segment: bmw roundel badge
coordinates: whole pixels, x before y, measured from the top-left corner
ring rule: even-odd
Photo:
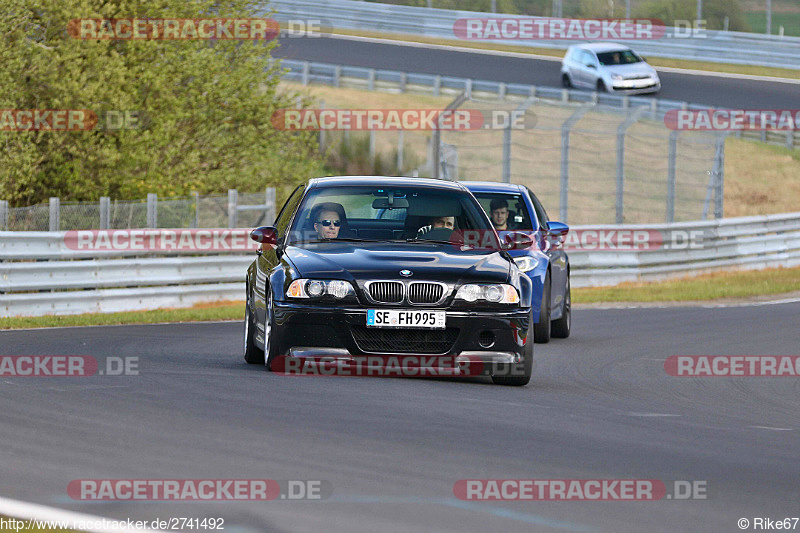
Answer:
[[[409,270],[405,269],[404,269],[399,272],[401,276],[405,277],[409,277],[413,275],[413,272]]]

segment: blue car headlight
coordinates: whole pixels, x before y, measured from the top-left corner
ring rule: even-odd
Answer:
[[[523,256],[515,258],[514,261],[519,269],[523,272],[528,272],[535,269],[539,265],[539,260],[534,257],[525,255],[527,256]]]

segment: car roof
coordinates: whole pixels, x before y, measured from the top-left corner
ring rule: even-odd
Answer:
[[[519,193],[525,188],[519,184],[515,184],[500,182],[476,181],[463,181],[459,182],[472,192],[496,192],[501,193],[505,192],[510,193]]]
[[[331,176],[327,177],[314,178],[309,181],[309,187],[318,187],[323,186],[327,187],[338,186],[412,186],[417,187],[464,191],[465,187],[457,182],[429,178],[409,177],[381,176]]]
[[[586,50],[590,50],[596,52],[604,52],[617,51],[632,50],[628,46],[616,43],[600,42],[594,43],[586,43],[575,45],[578,48]]]

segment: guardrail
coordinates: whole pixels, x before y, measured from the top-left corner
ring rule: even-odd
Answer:
[[[514,17],[519,15],[509,15],[405,6],[347,0],[271,0],[269,7],[278,10],[274,16],[278,21],[317,19],[324,20],[336,29],[367,30],[456,40],[453,30],[454,23],[461,18]],[[681,30],[667,26],[665,37],[657,40],[615,40],[633,46],[644,55],[700,61],[800,69],[800,38],[740,32],[708,31],[705,37],[698,36],[677,38]],[[564,49],[577,41],[557,40],[490,40],[486,42],[552,49]]]
[[[68,232],[0,232],[0,317],[110,312],[189,306],[204,302],[243,299],[245,270],[254,257],[253,252],[207,253],[180,251],[147,252],[127,250],[77,251],[66,245]],[[690,223],[572,227],[576,233],[618,230],[641,230],[671,235],[681,233],[690,236],[683,249],[635,251],[579,249],[569,251],[574,287],[613,285],[626,281],[651,280],[685,276],[721,269],[752,269],[800,266],[800,213],[736,218]]]
[[[479,96],[521,101],[533,97],[566,105],[591,103],[618,109],[625,112],[641,107],[646,108],[651,118],[661,120],[668,111],[681,109],[696,110],[708,109],[708,106],[673,100],[592,92],[584,90],[499,82],[494,81],[358,67],[324,63],[283,59],[280,64],[287,69],[283,76],[286,80],[307,85],[315,83],[339,87],[346,87],[400,93],[407,92],[429,94],[434,96],[453,95],[465,92],[468,97]],[[735,137],[794,148],[798,144],[796,131],[738,131],[734,132]]]

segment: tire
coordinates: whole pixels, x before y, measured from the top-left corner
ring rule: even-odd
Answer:
[[[558,338],[568,338],[571,331],[571,291],[569,277],[569,273],[568,273],[566,290],[563,305],[562,317],[552,322],[552,336]]]
[[[505,364],[494,367],[504,373],[512,371],[517,375],[510,376],[506,375],[496,375],[494,372],[491,377],[494,384],[506,386],[524,386],[528,384],[531,378],[533,369],[534,347],[533,339],[528,338],[524,349],[523,362],[510,365]]]
[[[598,79],[596,86],[597,90],[598,93],[607,92],[607,90],[605,84],[602,79]]]
[[[539,319],[538,323],[534,324],[534,342],[544,344],[549,342],[551,338],[551,307],[551,281],[549,271],[546,275],[542,295],[542,301],[540,307]]]
[[[264,351],[257,347],[254,341],[254,337],[256,329],[252,313],[250,309],[250,293],[248,287],[248,292],[246,306],[244,326],[244,359],[249,364],[264,364],[265,356]]]
[[[562,86],[565,88],[573,88],[573,85],[570,78],[568,74],[564,73],[562,76]]]
[[[268,370],[272,370],[271,365],[274,359],[279,355],[276,344],[273,342],[273,333],[275,329],[274,308],[273,298],[271,289],[267,286],[267,305],[264,335],[265,359],[265,364]]]

